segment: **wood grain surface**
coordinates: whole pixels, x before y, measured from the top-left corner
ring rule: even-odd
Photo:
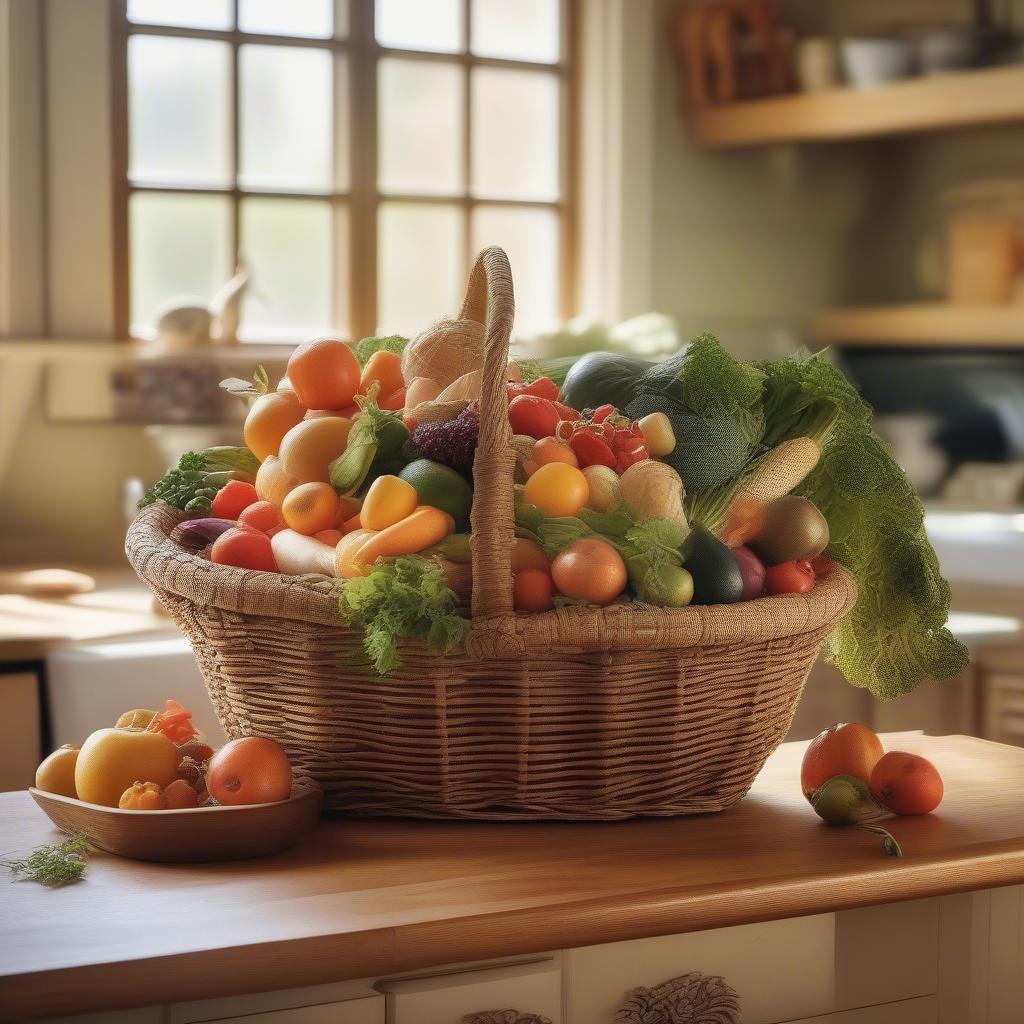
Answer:
[[[883,857],[877,836],[820,825],[799,793],[798,770],[803,744],[786,744],[772,756],[747,798],[721,814],[673,819],[581,824],[515,824],[356,820],[326,821],[308,842],[287,853],[256,861],[199,865],[149,865],[96,853],[82,882],[59,891],[0,879],[0,1019],[165,1003],[389,974],[435,965],[733,925],[1024,882],[1024,750],[966,737],[929,737],[906,733],[883,737],[886,748],[916,751],[933,759],[945,778],[946,798],[935,815],[889,821],[906,854],[901,861]],[[4,854],[20,854],[58,835],[27,793],[0,794],[0,832]]]

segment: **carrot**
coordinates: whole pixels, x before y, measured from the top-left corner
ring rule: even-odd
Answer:
[[[363,369],[359,386],[359,394],[366,394],[371,383],[377,381],[380,385],[379,396],[391,396],[406,385],[402,373],[402,361],[400,356],[392,352],[381,350],[371,356]]]
[[[379,558],[417,553],[441,541],[455,530],[455,520],[448,513],[429,505],[419,507],[408,516],[391,526],[378,532],[359,548],[357,559],[366,566],[371,566]]]
[[[362,529],[357,529],[345,536],[338,543],[335,550],[335,574],[339,577],[345,579],[368,574],[370,566],[361,559],[361,547],[376,535],[374,531]]]

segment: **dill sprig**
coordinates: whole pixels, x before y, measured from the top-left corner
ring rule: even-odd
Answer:
[[[59,844],[38,846],[27,858],[20,860],[0,860],[0,865],[8,867],[17,879],[34,881],[50,887],[58,887],[78,881],[85,871],[87,858],[94,848],[81,836],[73,836]]]

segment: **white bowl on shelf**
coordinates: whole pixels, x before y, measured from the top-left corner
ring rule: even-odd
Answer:
[[[916,71],[915,49],[909,40],[894,38],[864,38],[853,37],[843,39],[840,44],[842,62],[847,82],[855,88],[873,88],[910,76]]]

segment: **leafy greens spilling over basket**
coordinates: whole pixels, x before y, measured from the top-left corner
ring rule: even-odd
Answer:
[[[657,364],[609,352],[507,366],[508,415],[515,454],[515,541],[511,556],[515,610],[522,614],[551,614],[559,604],[636,602],[676,609],[809,591],[831,561],[847,566],[858,582],[858,601],[827,643],[825,651],[851,682],[884,699],[907,693],[923,680],[955,677],[967,664],[967,652],[946,627],[950,594],[925,533],[923,508],[911,484],[871,428],[871,410],[826,355],[803,352],[775,361],[739,362],[707,333]],[[483,325],[464,319],[440,322],[411,342],[395,336],[354,344],[323,338],[297,348],[276,391],[261,371],[252,386],[233,379],[224,386],[250,401],[243,448],[189,454],[145,497],[211,515],[180,524],[175,538],[222,564],[293,574],[317,573],[339,578],[339,622],[364,631],[366,658],[384,676],[401,666],[400,642],[411,637],[442,653],[463,642],[473,577],[469,526],[483,374]]]

